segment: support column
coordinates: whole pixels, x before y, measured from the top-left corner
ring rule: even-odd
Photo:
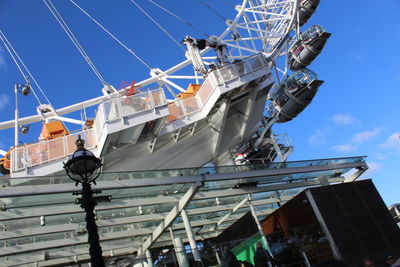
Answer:
[[[250,196],[248,200],[249,206],[251,210],[252,215],[255,221],[260,234],[262,238],[264,244],[266,248],[271,257],[272,255],[272,253],[267,240],[257,216],[254,208],[252,204],[251,205],[251,201]],[[268,262],[268,266],[271,267],[272,267],[272,264],[269,260]]]
[[[182,210],[181,213],[184,225],[188,238],[191,250],[192,250],[193,256],[195,261],[201,261],[201,257],[200,253],[197,248],[197,246],[194,235],[192,229],[186,210]]]
[[[304,259],[307,267],[311,267],[311,265],[305,252],[306,251],[303,251],[301,252]]]
[[[150,250],[146,250],[147,266],[148,267],[153,267],[153,262],[151,252]]]
[[[183,243],[180,237],[175,237],[174,240],[174,244],[176,255],[178,259],[179,265],[181,267],[189,267],[189,263],[187,257],[186,252],[185,252]]]
[[[220,265],[221,267],[222,263],[222,262],[218,251],[216,247],[214,247],[215,254],[217,261],[218,265]]]
[[[320,212],[318,207],[310,191],[306,189],[306,195],[308,200],[321,227],[326,237],[331,248],[333,254],[336,259],[341,259],[341,256],[339,251],[331,234],[325,222],[323,217]]]

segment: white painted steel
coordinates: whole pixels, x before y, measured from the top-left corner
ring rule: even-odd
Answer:
[[[244,0],[240,7],[237,7],[238,12],[234,20],[229,22],[227,29],[216,38],[222,41],[234,48],[231,52],[233,56],[239,57],[243,57],[262,52],[267,56],[272,56],[271,59],[278,57],[281,47],[277,45],[284,40],[293,29],[298,2],[297,0]],[[62,108],[56,110],[56,113],[60,116],[98,104],[110,97],[108,95],[95,98]],[[178,64],[163,72],[165,79],[161,79],[158,75],[136,83],[137,86],[144,87],[161,80],[168,81],[168,76],[191,64],[189,59]],[[41,121],[43,119],[39,114],[19,119],[19,124],[28,124]],[[10,128],[14,126],[14,121],[0,122],[0,130]],[[240,39],[231,39],[230,33],[240,33]],[[208,48],[200,52],[203,56],[212,50]],[[52,115],[43,114],[46,119]],[[248,49],[249,45],[254,49]],[[180,79],[187,79],[188,76]],[[268,30],[265,25],[269,26]],[[251,52],[250,54],[244,52]]]
[[[199,252],[197,248],[197,246],[193,232],[191,224],[186,211],[184,208],[181,212],[181,215],[189,242],[192,253],[195,261],[201,261],[201,257]]]

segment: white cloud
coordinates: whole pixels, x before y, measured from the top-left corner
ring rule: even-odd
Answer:
[[[357,143],[361,143],[367,141],[372,138],[380,134],[381,130],[380,128],[376,128],[370,131],[365,131],[355,134],[353,138],[352,137],[352,142]]]
[[[373,178],[370,175],[377,172],[383,168],[383,164],[378,162],[367,162],[368,167],[369,167],[367,171],[363,173],[361,177],[359,178]]]
[[[7,95],[1,94],[0,95],[0,110],[7,106],[9,102],[9,97]]]
[[[381,169],[382,169],[383,165],[382,163],[376,162],[367,162],[368,168],[369,166],[368,172],[370,173],[374,173]]]
[[[337,114],[331,118],[337,125],[350,125],[356,122],[355,118],[348,114]]]
[[[308,143],[313,146],[321,146],[325,144],[326,142],[326,131],[322,130],[316,130],[314,134],[308,139]]]
[[[400,151],[400,132],[396,132],[398,133],[394,133],[388,137],[385,143],[378,145],[382,148],[394,149]]]
[[[352,144],[345,144],[341,145],[337,145],[332,147],[332,149],[340,152],[352,152],[357,150],[357,146],[356,146]]]

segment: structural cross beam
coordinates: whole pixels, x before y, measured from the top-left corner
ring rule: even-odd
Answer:
[[[143,253],[150,248],[153,243],[157,241],[157,240],[162,234],[173,222],[177,218],[181,212],[190,202],[198,191],[202,184],[201,182],[195,182],[183,196],[179,201],[175,207],[170,211],[164,219],[149,237],[144,242],[139,252],[138,253],[139,255]]]

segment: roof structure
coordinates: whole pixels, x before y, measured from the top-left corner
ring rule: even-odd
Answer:
[[[304,188],[333,183],[350,182],[356,179],[368,168],[363,157],[352,157],[237,166],[207,167],[202,168],[108,173],[102,174],[93,189],[102,191],[96,210],[97,223],[104,257],[112,257],[135,254],[142,255],[146,250],[173,245],[168,229],[172,229],[174,236],[181,237],[184,243],[188,240],[181,214],[182,210],[186,211],[196,240],[205,240],[216,236],[247,212],[252,204],[260,219],[271,213],[283,203],[289,200]],[[0,190],[0,260],[3,266],[15,266],[27,264],[34,264],[39,267],[88,261],[90,257],[88,253],[84,214],[72,193],[80,189],[66,176],[47,176],[31,178],[17,178],[3,181],[3,186]]]

